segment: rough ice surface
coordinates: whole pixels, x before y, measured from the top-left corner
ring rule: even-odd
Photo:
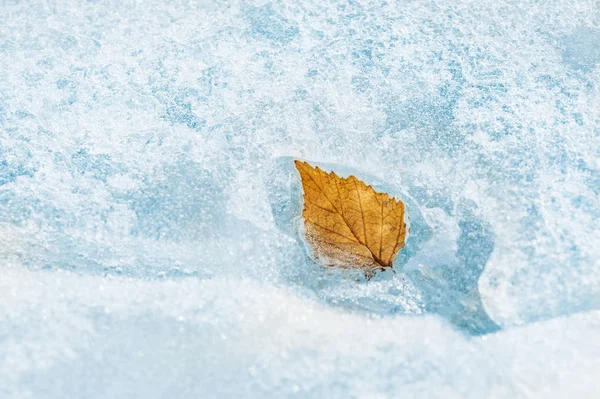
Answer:
[[[217,1],[30,1],[0,0],[0,398],[242,397],[423,398],[594,397],[600,394],[600,129],[600,5],[596,0],[502,1],[328,1],[231,2]],[[395,264],[396,273],[382,273],[370,282],[313,264],[299,233],[301,193],[292,161],[298,157],[344,175],[352,174],[406,201],[413,231]]]

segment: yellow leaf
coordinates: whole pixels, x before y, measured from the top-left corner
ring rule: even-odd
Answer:
[[[378,193],[370,186],[352,176],[341,178],[332,172],[328,173],[307,163],[296,160],[295,165],[300,174],[304,191],[304,207],[303,211],[306,239],[312,248],[316,258],[327,264],[345,267],[363,268],[367,270],[390,267],[399,250],[404,247],[406,232],[406,224],[404,220],[404,203],[391,197],[385,193]]]

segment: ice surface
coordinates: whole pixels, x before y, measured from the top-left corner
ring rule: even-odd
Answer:
[[[210,2],[128,1],[0,1],[0,397],[372,397],[591,397],[599,395],[600,255],[600,9],[596,1],[494,2],[400,2],[350,1]],[[299,158],[360,178],[405,200],[413,231],[395,264],[396,273],[383,273],[370,282],[314,265],[298,233],[301,196],[291,159]]]

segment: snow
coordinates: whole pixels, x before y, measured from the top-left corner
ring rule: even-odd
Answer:
[[[600,228],[600,9],[594,1],[423,2],[331,1],[224,2],[134,1],[0,1],[0,398],[107,397],[392,397],[473,398],[597,396],[600,373]],[[391,272],[378,274],[371,282],[356,281],[360,276],[315,266],[300,235],[301,190],[292,159],[302,159],[342,175],[352,174],[405,201],[412,231]]]
[[[387,397],[391,396],[480,398],[485,397],[563,397],[567,394],[591,398],[597,391],[597,379],[600,375],[600,347],[594,344],[600,324],[600,313],[596,311],[559,318],[476,338],[467,338],[436,317],[372,317],[321,304],[290,289],[246,278],[233,280],[229,278],[146,281],[134,278],[81,275],[59,270],[52,272],[24,271],[21,264],[4,268],[2,288],[6,298],[1,307],[3,344],[0,371],[4,397],[252,397]]]

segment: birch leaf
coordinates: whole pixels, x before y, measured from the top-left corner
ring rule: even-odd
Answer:
[[[399,250],[405,246],[406,228],[404,203],[384,193],[379,193],[354,176],[342,178],[332,172],[328,173],[307,163],[296,160],[295,165],[300,174],[304,193],[304,205],[303,214],[306,238],[318,260],[327,264],[337,266],[369,269],[392,267],[392,263]]]

